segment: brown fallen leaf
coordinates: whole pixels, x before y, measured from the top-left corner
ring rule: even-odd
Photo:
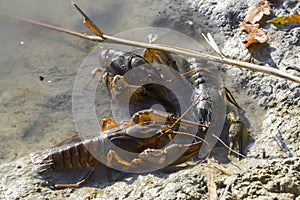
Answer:
[[[275,25],[280,25],[291,24],[295,24],[300,23],[300,14],[293,14],[289,16],[283,16],[275,18],[271,20],[266,21],[269,23],[273,23]]]
[[[84,18],[83,23],[84,24],[89,28],[89,30],[97,36],[102,37],[103,33],[102,32],[88,17],[78,6],[78,5],[71,0],[71,1],[73,5],[80,13]]]
[[[270,6],[268,1],[262,0],[261,1],[257,3],[249,9],[245,18],[245,20],[251,23],[251,24],[255,24],[256,22],[260,21],[264,14],[265,15],[270,15]]]
[[[248,37],[244,40],[245,46],[247,48],[251,45],[257,43],[264,43],[268,41],[268,37],[266,33],[267,33],[266,31],[260,28],[259,29],[259,24],[252,24],[246,23],[248,22],[244,20],[240,22],[239,26],[241,31],[248,33]]]
[[[267,42],[268,40],[268,36],[267,36],[265,31],[263,29],[259,29],[257,33],[249,35],[245,41],[246,43],[245,42],[245,47],[247,48],[251,45],[257,43],[262,43],[260,44]]]
[[[259,28],[259,24],[251,24],[246,21],[247,20],[241,20],[239,26],[241,31],[244,32],[248,33],[249,34],[257,32],[257,31]]]

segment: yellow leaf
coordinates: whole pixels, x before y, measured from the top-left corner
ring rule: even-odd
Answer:
[[[300,14],[293,14],[289,16],[283,16],[266,21],[269,23],[273,23],[274,25],[278,25],[293,24],[300,23]]]

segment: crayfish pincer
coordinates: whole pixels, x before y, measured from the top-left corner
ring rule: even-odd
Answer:
[[[89,139],[70,145],[35,152],[31,153],[32,162],[35,164],[36,170],[40,173],[47,171],[57,171],[73,169],[90,169],[84,179],[74,184],[56,184],[55,186],[59,188],[68,187],[78,187],[87,181],[98,166],[102,165],[122,171],[140,172],[147,171],[153,171],[153,165],[155,170],[170,165],[176,165],[184,162],[195,155],[199,150],[202,143],[201,139],[194,140],[193,134],[178,132],[172,129],[168,124],[177,123],[181,123],[186,126],[194,126],[195,123],[184,120],[179,121],[173,114],[164,118],[168,120],[168,122],[161,123],[161,112],[158,113],[152,110],[145,110],[135,114],[130,121],[104,132],[100,136]],[[174,136],[180,134],[185,137],[192,137],[193,142],[190,144],[174,144],[166,145],[170,139],[170,135]],[[120,149],[130,152],[137,153],[138,157],[133,157],[127,158]],[[160,121],[155,122],[151,120]]]

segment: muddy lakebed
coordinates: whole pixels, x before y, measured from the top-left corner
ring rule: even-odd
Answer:
[[[0,74],[1,78],[0,93],[0,171],[1,175],[0,198],[5,199],[49,199],[58,198],[81,199],[87,198],[92,199],[208,199],[205,172],[205,163],[150,173],[140,174],[116,173],[114,183],[98,178],[105,176],[105,169],[99,171],[85,187],[74,189],[55,190],[50,184],[58,181],[73,182],[79,180],[78,172],[63,172],[41,177],[34,172],[29,157],[30,152],[51,147],[76,131],[74,124],[72,110],[72,93],[74,81],[80,65],[91,50],[98,44],[61,33],[14,21],[1,19],[1,26],[5,27],[0,34],[1,47]],[[249,132],[254,141],[249,147],[247,157],[240,161],[236,160],[223,165],[232,175],[217,174],[215,179],[218,194],[222,193],[226,187],[230,185],[226,199],[299,199],[300,191],[300,103],[300,88],[298,84],[271,76],[227,66],[222,69],[224,82],[244,109],[250,125]],[[247,8],[253,4],[246,1],[166,1],[153,3],[140,1],[91,2],[87,1],[78,1],[79,6],[107,33],[114,34],[130,29],[148,26],[159,26],[179,31],[195,39],[202,44],[201,32],[211,32],[224,53],[235,59],[281,69],[298,76],[300,72],[288,66],[300,67],[300,31],[298,27],[287,29],[278,29],[272,26],[266,26],[270,39],[267,45],[256,46],[249,50],[244,48],[238,26],[239,20],[244,17]],[[25,3],[21,1],[1,1],[0,13],[22,16],[77,31],[86,31],[81,18],[69,2],[55,2],[30,0]],[[293,13],[300,9],[300,2],[296,0],[271,4],[274,16]],[[288,151],[284,151],[280,145],[282,141],[287,144]],[[108,99],[100,100],[109,103]],[[229,184],[231,178],[234,182]]]

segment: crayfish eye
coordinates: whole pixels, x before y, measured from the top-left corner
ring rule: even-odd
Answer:
[[[176,118],[174,114],[170,114],[170,116],[169,116],[171,120],[176,121]]]

